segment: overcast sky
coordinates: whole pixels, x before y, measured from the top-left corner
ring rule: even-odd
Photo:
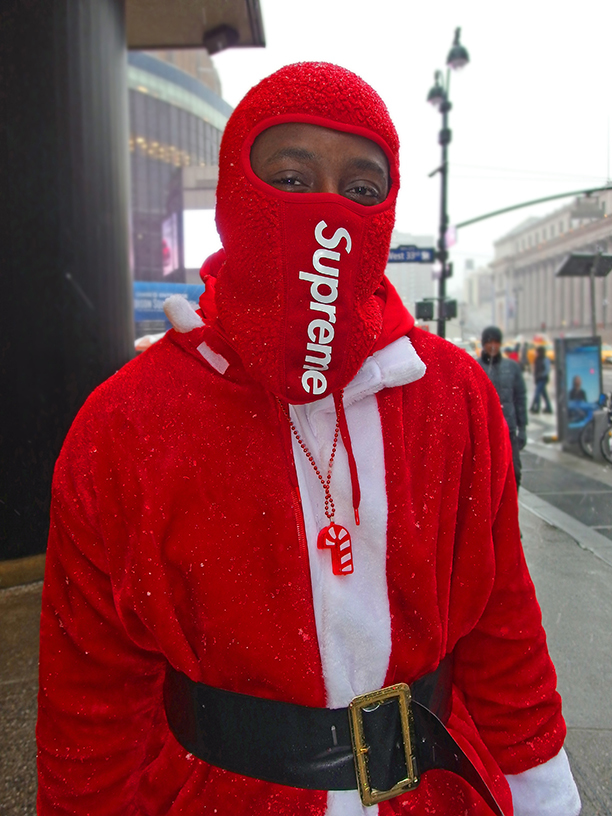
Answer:
[[[252,85],[286,63],[307,60],[335,61],[359,74],[377,90],[388,105],[401,139],[401,185],[396,226],[401,232],[436,235],[439,220],[440,176],[427,177],[441,163],[437,136],[442,116],[425,101],[436,68],[444,68],[456,25],[462,28],[461,40],[470,53],[471,63],[461,71],[452,73],[450,95],[453,106],[449,119],[454,138],[450,146],[449,211],[452,224],[522,201],[606,183],[609,174],[612,119],[612,0],[583,0],[579,3],[561,3],[556,0],[517,0],[504,4],[489,0],[420,0],[260,0],[267,43],[266,49],[231,49],[214,57],[226,100],[234,106]],[[530,215],[545,214],[567,202],[562,201],[510,214],[461,230],[452,253],[456,270],[462,270],[467,257],[482,265],[493,256],[493,242]]]

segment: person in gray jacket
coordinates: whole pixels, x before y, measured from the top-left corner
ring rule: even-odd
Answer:
[[[504,417],[509,429],[517,490],[520,486],[521,472],[520,451],[525,447],[527,440],[526,432],[527,420],[527,401],[526,388],[521,369],[518,363],[501,355],[502,332],[497,326],[489,326],[482,331],[482,350],[479,362],[491,380],[498,394]]]

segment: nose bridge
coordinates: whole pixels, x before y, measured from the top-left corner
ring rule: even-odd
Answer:
[[[317,175],[316,186],[317,187],[316,192],[327,193],[331,193],[340,194],[340,180],[339,175],[335,168],[327,166],[320,169]]]

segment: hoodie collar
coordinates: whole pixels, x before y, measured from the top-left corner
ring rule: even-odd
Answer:
[[[354,378],[344,389],[344,405],[347,407],[386,388],[396,387],[409,384],[423,377],[427,368],[417,354],[410,340],[405,336],[396,340],[367,358]],[[313,418],[319,412],[335,413],[334,396],[330,395],[321,400],[302,406],[309,418]]]
[[[359,371],[344,389],[344,405],[347,407],[368,396],[374,395],[383,389],[405,385],[420,379],[425,374],[426,366],[418,356],[408,336],[402,336],[367,357]],[[224,375],[234,356],[230,348],[219,342],[220,337],[211,331],[201,332],[207,326],[199,313],[181,296],[173,296],[164,303],[164,310],[177,333],[194,340],[197,350],[203,359],[221,374]],[[335,412],[333,394],[304,406],[313,414],[320,411]]]

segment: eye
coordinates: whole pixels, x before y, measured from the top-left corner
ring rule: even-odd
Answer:
[[[270,174],[268,178],[263,179],[266,183],[279,190],[290,192],[309,192],[310,186],[304,175],[296,171],[278,171],[280,172]]]
[[[351,184],[346,190],[344,194],[347,197],[357,202],[367,206],[373,206],[384,200],[384,195],[378,186],[374,184],[363,182],[357,182]]]
[[[297,174],[279,174],[268,183],[280,189],[294,190],[301,189],[306,189],[307,186],[301,177]]]

